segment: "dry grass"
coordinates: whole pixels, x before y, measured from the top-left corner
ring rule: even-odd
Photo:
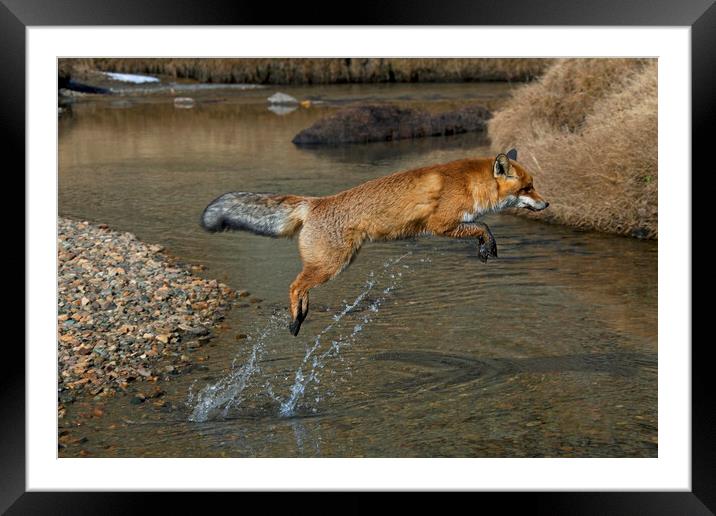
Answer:
[[[90,59],[60,59],[60,69],[77,76],[92,70],[161,75],[176,79],[193,79],[203,82],[226,83],[281,84],[303,85],[307,84],[353,83],[498,81],[526,81],[537,77],[552,63],[552,59],[500,58],[451,59],[447,58],[269,58],[204,59],[182,58],[94,58]]]
[[[653,59],[575,59],[557,61],[539,81],[520,88],[487,125],[495,150],[517,147],[520,160],[534,172],[536,188],[552,203],[549,209],[532,217],[584,228],[656,240],[658,234],[657,165],[657,61]]]

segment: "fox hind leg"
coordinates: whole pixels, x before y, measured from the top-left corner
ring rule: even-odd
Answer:
[[[290,331],[292,335],[297,336],[303,321],[305,320],[308,313],[309,301],[309,290],[327,281],[336,275],[350,259],[350,255],[347,258],[339,263],[334,262],[329,265],[315,266],[304,264],[304,268],[299,274],[289,288],[290,310],[292,321],[289,326]]]
[[[335,276],[348,265],[360,246],[361,241],[350,236],[345,236],[337,240],[326,236],[324,231],[311,227],[309,223],[304,226],[299,237],[299,250],[303,263],[303,268],[291,285],[289,291],[291,321],[289,328],[292,335],[296,336],[308,313],[309,301],[309,290],[328,281]]]
[[[312,286],[319,284],[311,281],[313,275],[304,268],[291,285],[289,290],[291,321],[289,325],[289,329],[292,335],[297,336],[302,323],[308,315],[309,299],[308,292]]]

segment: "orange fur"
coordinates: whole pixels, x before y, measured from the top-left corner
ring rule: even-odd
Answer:
[[[505,201],[517,196],[529,198],[541,210],[548,205],[532,187],[532,177],[524,168],[504,155],[499,155],[497,159],[467,159],[393,174],[375,179],[331,196],[311,198],[300,232],[298,244],[304,268],[291,285],[289,293],[291,307],[292,331],[295,335],[308,310],[308,293],[310,289],[331,279],[347,266],[365,240],[389,240],[428,234],[460,238],[486,239],[489,232],[487,226],[474,220],[481,214],[503,208]],[[507,168],[502,174],[495,171],[499,159]],[[465,220],[465,214],[475,214],[473,220]]]
[[[366,240],[390,240],[426,234],[475,239],[479,244],[479,256],[484,262],[497,256],[496,243],[487,225],[476,220],[482,215],[509,207],[523,207],[540,211],[549,206],[533,188],[531,175],[520,165],[505,154],[500,154],[495,158],[468,159],[401,172],[375,179],[331,196],[317,197],[229,192],[212,201],[202,213],[201,225],[209,231],[242,230],[275,237],[289,237],[299,234],[298,245],[304,267],[290,287],[291,332],[296,335],[308,311],[308,294],[310,289],[331,279],[347,266]],[[516,158],[516,150],[507,153]]]

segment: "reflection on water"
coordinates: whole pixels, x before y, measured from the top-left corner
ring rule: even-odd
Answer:
[[[172,410],[160,410],[147,403],[138,406],[121,396],[106,402],[104,417],[85,421],[86,449],[94,456],[656,456],[657,378],[657,243],[573,231],[505,215],[487,218],[500,246],[500,258],[482,265],[471,242],[434,238],[367,244],[350,268],[312,293],[312,310],[297,339],[287,333],[287,287],[301,268],[294,242],[243,234],[208,234],[201,231],[197,220],[206,203],[228,190],[268,191],[316,195],[329,194],[393,171],[489,153],[480,134],[328,148],[298,149],[290,143],[296,133],[337,106],[361,98],[398,100],[433,110],[482,99],[493,101],[508,90],[502,85],[419,85],[281,88],[299,99],[312,97],[326,102],[279,116],[269,111],[265,100],[274,90],[197,91],[192,109],[176,109],[169,97],[131,97],[78,102],[60,120],[59,214],[101,222],[162,245],[185,261],[207,265],[206,275],[250,291],[264,301],[234,308],[227,318],[227,327],[200,353],[202,366],[163,385]],[[81,401],[68,408],[67,422],[81,415],[88,405]]]

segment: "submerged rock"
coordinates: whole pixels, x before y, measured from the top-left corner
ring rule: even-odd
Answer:
[[[315,123],[297,134],[292,141],[297,145],[352,143],[359,143],[379,141],[385,141],[432,136],[444,136],[468,132],[484,131],[491,114],[485,107],[478,105],[467,106],[453,111],[438,113],[433,113],[416,109],[391,105],[367,105],[343,109]]]
[[[271,96],[267,100],[270,104],[283,105],[298,105],[299,101],[295,98],[289,95],[279,92],[278,92]]]
[[[195,104],[195,100],[190,97],[175,97],[174,100],[174,105],[176,108],[187,109],[193,108]]]

